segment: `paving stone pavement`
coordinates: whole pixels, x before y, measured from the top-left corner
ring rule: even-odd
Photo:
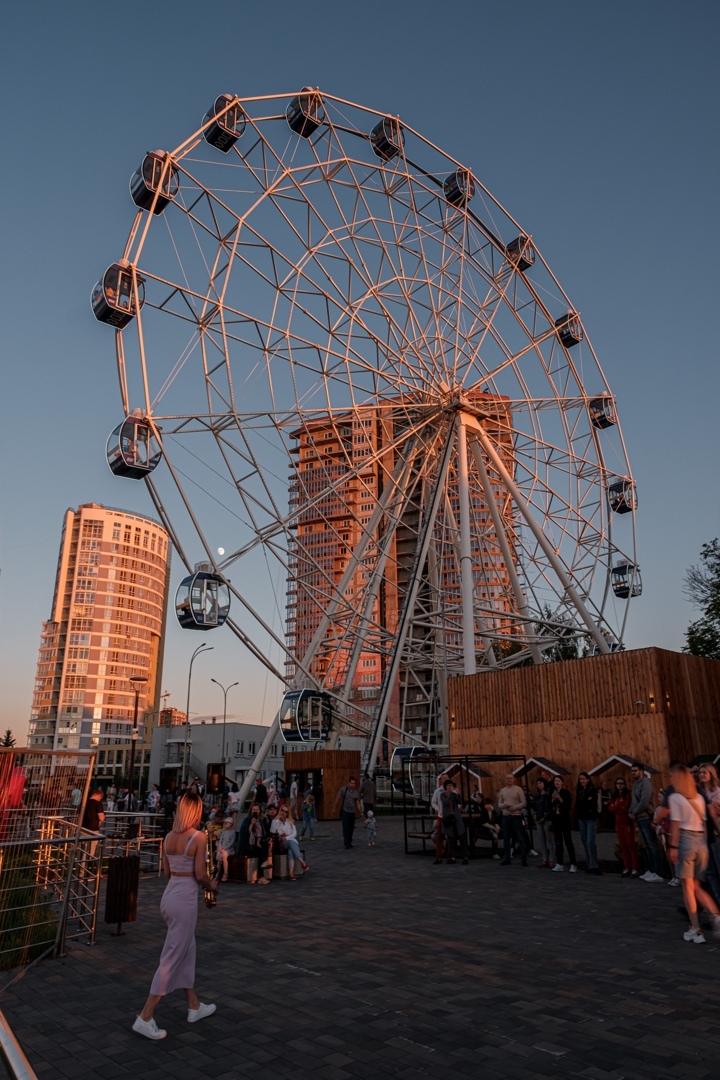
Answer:
[[[275,881],[265,888],[231,884],[223,888],[215,910],[199,909],[197,989],[202,999],[218,1003],[216,1015],[188,1026],[182,994],[169,995],[155,1013],[168,1038],[150,1043],[130,1030],[157,964],[165,930],[158,908],[163,882],[142,878],[138,919],[120,939],[101,921],[95,947],[75,945],[65,959],[42,962],[0,995],[0,1003],[40,1078],[179,1080],[306,1077],[327,1080],[394,1077],[415,1080],[444,1073],[501,1080],[572,1076],[585,1080],[662,1080],[670,1078],[720,1079],[719,946],[709,938],[705,946],[684,943],[679,890],[613,875],[553,874],[534,865],[503,867],[488,859],[434,867],[432,857],[404,855],[400,820],[379,818],[379,846],[368,848],[358,830],[353,850],[343,851],[338,822],[321,823],[317,842],[306,844],[310,873],[295,883]]]

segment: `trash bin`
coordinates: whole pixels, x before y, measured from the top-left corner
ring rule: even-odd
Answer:
[[[123,922],[136,921],[140,862],[138,855],[111,857],[108,861],[108,871],[104,923],[117,923],[117,934],[121,934],[120,927]]]

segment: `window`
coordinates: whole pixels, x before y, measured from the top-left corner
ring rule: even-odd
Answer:
[[[236,750],[235,752],[236,756],[242,755],[244,752],[244,743],[241,741],[236,741]]]
[[[256,752],[256,743],[254,742],[249,742],[248,745],[248,754],[253,756]]]

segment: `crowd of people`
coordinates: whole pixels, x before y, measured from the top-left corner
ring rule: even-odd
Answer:
[[[579,772],[574,798],[561,775],[544,772],[536,779],[533,790],[527,793],[510,772],[494,800],[476,789],[464,806],[456,785],[447,774],[441,775],[431,801],[434,819],[435,864],[456,862],[458,853],[467,864],[469,843],[483,837],[490,840],[493,859],[509,866],[516,854],[525,867],[530,854],[541,857],[538,866],[557,872],[579,872],[571,828],[576,820],[585,859],[585,874],[601,876],[597,847],[598,824],[614,829],[624,877],[681,887],[690,924],[684,940],[705,943],[698,916],[698,906],[710,914],[714,934],[720,938],[720,788],[716,766],[707,763],[690,768],[677,761],[669,765],[668,782],[655,806],[654,785],[641,762],[632,763],[629,777],[618,776],[611,787],[607,782],[597,787],[587,772]],[[647,869],[641,875],[641,848]]]

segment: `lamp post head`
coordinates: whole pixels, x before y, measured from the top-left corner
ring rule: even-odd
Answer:
[[[145,676],[131,676],[129,680],[133,687],[133,690],[137,693],[139,693],[143,686],[148,682],[148,678]]]

